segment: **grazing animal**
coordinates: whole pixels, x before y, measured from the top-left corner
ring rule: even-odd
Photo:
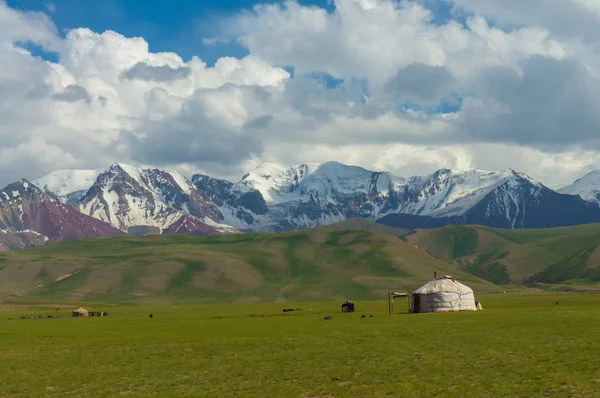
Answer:
[[[325,318],[324,316],[324,320],[329,320],[334,319],[330,316],[326,316]]]
[[[153,318],[153,315],[151,314],[148,315],[150,316],[148,317]]]
[[[558,301],[554,304],[558,305],[559,302]]]

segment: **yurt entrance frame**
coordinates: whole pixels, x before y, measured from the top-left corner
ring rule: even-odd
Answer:
[[[408,299],[408,304],[409,312],[411,307],[410,304],[411,304],[410,299],[410,292],[388,292],[388,309],[389,315],[393,315],[394,311],[394,298],[397,297],[407,297]]]

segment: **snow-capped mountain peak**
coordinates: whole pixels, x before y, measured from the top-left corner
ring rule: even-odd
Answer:
[[[20,179],[20,180],[8,185],[0,191],[0,203],[6,202],[4,203],[20,202],[24,198],[42,197],[43,193],[37,186],[25,179]]]
[[[404,183],[404,179],[392,175],[386,172],[373,172],[357,166],[350,166],[334,161],[323,163],[309,163],[285,167],[271,163],[262,164],[244,176],[240,183],[259,191],[267,203],[276,204],[291,201],[318,197],[321,200],[328,200],[335,195],[349,195],[359,192],[367,194],[375,190],[380,192],[398,188]]]
[[[33,183],[45,192],[51,193],[64,203],[68,202],[73,198],[83,195],[93,184],[98,176],[103,170],[98,169],[94,170],[57,170],[47,175],[32,181]]]
[[[560,193],[579,196],[584,200],[600,204],[600,170],[593,170],[577,180],[572,184],[558,190]]]

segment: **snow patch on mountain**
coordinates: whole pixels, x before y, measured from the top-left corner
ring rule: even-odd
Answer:
[[[188,179],[183,175],[177,171],[173,170],[167,172],[172,176],[174,180],[181,189],[188,195],[190,195],[195,188],[194,187]]]

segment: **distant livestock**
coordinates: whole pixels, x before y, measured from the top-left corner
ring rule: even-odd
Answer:
[[[89,312],[89,316],[100,316],[100,317],[104,316],[108,316],[108,313],[106,312],[101,312],[95,311],[97,312]]]

